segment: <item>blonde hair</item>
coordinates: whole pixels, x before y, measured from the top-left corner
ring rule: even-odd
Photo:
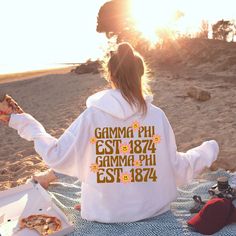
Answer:
[[[136,106],[141,113],[145,115],[147,112],[147,105],[144,96],[151,93],[148,85],[147,72],[146,66],[144,61],[142,57],[135,51],[129,43],[122,43],[118,45],[117,51],[112,53],[107,64],[107,67],[109,78],[113,83],[115,87],[119,89],[122,95],[131,106]]]

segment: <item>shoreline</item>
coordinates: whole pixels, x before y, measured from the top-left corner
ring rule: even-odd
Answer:
[[[40,76],[44,76],[54,74],[64,74],[68,73],[77,66],[76,64],[70,66],[57,68],[53,68],[38,70],[29,71],[16,73],[4,74],[0,74],[0,84],[2,84],[14,82],[24,80],[32,79]]]

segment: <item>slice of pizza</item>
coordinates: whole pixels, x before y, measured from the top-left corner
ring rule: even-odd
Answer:
[[[10,118],[10,114],[14,113],[18,113],[19,114],[24,112],[23,110],[12,97],[6,94],[0,94],[0,121],[1,121],[6,124],[8,124]]]
[[[16,113],[21,113],[25,112],[23,110],[12,97],[7,94],[5,94],[0,96],[0,112],[3,113],[7,114]]]
[[[25,218],[22,218],[19,223],[20,229],[26,228],[30,229],[35,230],[42,236],[46,236],[61,230],[62,226],[61,225],[61,221],[56,217],[51,216],[42,214],[37,214],[39,215],[31,215]]]

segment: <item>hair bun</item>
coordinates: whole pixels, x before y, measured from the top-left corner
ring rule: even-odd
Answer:
[[[132,46],[128,43],[122,43],[120,44],[119,45],[117,51],[118,56],[121,58],[134,58],[134,54]]]

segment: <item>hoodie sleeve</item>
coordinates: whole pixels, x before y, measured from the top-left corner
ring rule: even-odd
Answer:
[[[194,177],[202,171],[206,167],[210,167],[212,163],[216,160],[219,152],[219,146],[215,140],[205,141],[201,145],[196,147],[189,150],[185,153],[177,151],[175,136],[171,126],[166,116],[164,114],[164,123],[167,146],[169,154],[172,167],[175,175],[176,181],[177,186],[178,186],[190,183]]]
[[[77,149],[80,144],[78,140],[78,136],[81,132],[82,127],[85,128],[82,124],[84,118],[82,114],[78,117],[62,135],[59,139],[53,137],[45,131],[44,127],[34,118],[28,114],[25,113],[21,114],[12,114],[9,122],[9,126],[17,130],[18,134],[23,138],[29,141],[34,141],[34,147],[36,151],[43,159],[47,165],[57,172],[77,177],[82,180],[81,152]]]

